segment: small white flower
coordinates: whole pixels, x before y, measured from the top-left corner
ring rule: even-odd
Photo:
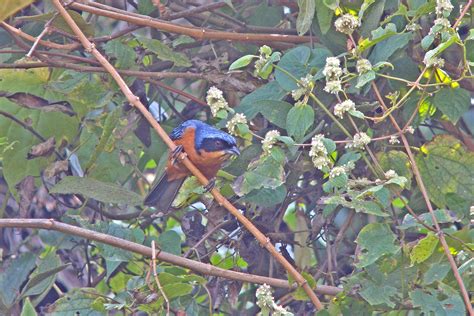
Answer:
[[[351,111],[355,111],[355,104],[352,100],[348,99],[344,101],[335,105],[334,110],[334,114],[342,119],[343,117],[344,113]]]
[[[393,170],[391,169],[389,170],[384,174],[387,179],[391,179],[399,176],[398,175],[394,170]]]
[[[406,131],[407,132],[411,134],[414,134],[415,130],[413,127],[414,126],[409,126],[405,129]]]
[[[227,111],[229,108],[228,104],[223,95],[223,93],[221,90],[214,86],[212,86],[208,91],[207,93],[206,100],[211,110],[212,115],[215,116],[219,111],[223,109]]]
[[[269,154],[271,149],[276,142],[278,141],[277,139],[280,135],[279,131],[275,130],[270,130],[272,131],[267,132],[264,139],[262,141],[262,149],[264,152],[264,154]]]
[[[340,61],[338,58],[334,57],[327,57],[325,66],[323,70],[323,74],[326,78],[327,81],[338,79],[339,79],[343,72],[342,68],[340,66]]]
[[[371,139],[366,133],[362,132],[361,132],[354,135],[353,140],[352,142],[347,144],[345,147],[348,148],[364,148],[364,146],[370,143]]]
[[[326,86],[324,87],[324,91],[325,91],[332,94],[336,94],[340,91],[342,91],[342,84],[340,80],[331,80],[333,81],[328,81],[326,82]]]
[[[230,134],[236,136],[238,136],[237,127],[238,124],[247,124],[247,120],[245,115],[241,113],[237,113],[232,119],[227,122],[226,127]]]
[[[394,135],[392,135],[389,140],[389,143],[393,145],[395,144],[399,144],[401,142],[398,140],[398,136]]]
[[[256,303],[260,308],[265,309],[270,309],[272,308],[274,303],[274,299],[271,292],[271,287],[266,284],[262,284],[264,285],[260,285],[256,291],[256,295],[257,301]]]
[[[443,68],[445,64],[445,60],[444,59],[439,57],[435,57],[427,58],[425,56],[425,58],[423,61],[427,67],[430,67]]]
[[[436,8],[435,10],[437,15],[440,16],[449,16],[454,7],[451,3],[451,1],[449,0],[437,0],[436,3]]]
[[[411,23],[406,25],[406,30],[409,31],[416,31],[421,29],[421,26],[419,24],[413,23]]]
[[[359,59],[356,64],[356,68],[358,73],[361,74],[365,73],[371,70],[372,70],[372,66],[371,62],[367,59]]]
[[[328,167],[331,163],[330,159],[327,157],[328,153],[323,141],[324,136],[321,134],[317,134],[319,135],[316,135],[312,138],[311,147],[309,154],[315,167],[320,170],[324,168],[324,167]]]
[[[346,174],[346,171],[344,166],[338,166],[333,168],[332,168],[329,174],[329,178],[334,178],[338,176]]]
[[[335,20],[334,26],[335,25],[337,31],[346,34],[352,34],[355,29],[360,25],[358,18],[350,14],[344,14],[344,15]]]

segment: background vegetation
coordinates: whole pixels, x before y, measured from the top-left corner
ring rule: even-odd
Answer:
[[[147,0],[67,2],[67,12],[58,1],[5,1],[0,3],[0,100],[0,313],[12,315],[89,315],[146,313],[150,314],[285,315],[354,315],[472,315],[471,298],[473,286],[473,232],[470,225],[474,195],[474,124],[473,93],[474,37],[471,1],[427,0],[339,1],[335,0],[261,1],[157,1]],[[185,120],[197,118],[235,135],[243,154],[218,174],[216,190],[205,194],[201,184],[207,181],[200,174],[186,182],[169,214],[142,207],[142,201],[156,173],[162,172],[170,143],[159,126],[168,132]],[[146,116],[148,108],[161,124]]]

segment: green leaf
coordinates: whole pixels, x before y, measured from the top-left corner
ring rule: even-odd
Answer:
[[[376,78],[376,74],[375,71],[371,70],[370,70],[358,76],[357,81],[356,88],[361,88],[368,83],[372,81]],[[363,119],[363,114],[362,117]]]
[[[127,45],[122,43],[119,39],[107,42],[105,46],[105,51],[108,56],[116,58],[115,67],[122,69],[129,69],[136,65],[135,59],[137,57],[134,49]]]
[[[316,4],[315,0],[298,0],[297,3],[298,3],[299,11],[296,22],[297,31],[300,36],[305,34],[310,29],[311,25],[315,12]]]
[[[439,241],[436,235],[430,232],[427,236],[420,240],[415,247],[411,250],[410,257],[412,265],[426,261],[433,253],[437,246]]]
[[[34,307],[31,302],[29,298],[26,298],[23,303],[22,311],[21,312],[20,316],[37,316],[37,314]]]
[[[266,109],[262,107],[256,106],[254,105],[260,101],[264,102],[264,106],[270,104],[265,102],[282,100],[281,99],[288,93],[282,89],[276,81],[272,81],[258,88],[246,96],[241,100],[240,105],[235,108],[236,112],[245,114],[248,120],[252,119],[259,113],[260,113]]]
[[[289,135],[293,137],[298,141],[302,139],[309,128],[313,125],[314,119],[314,111],[312,107],[307,104],[301,104],[292,107],[289,111],[286,120],[286,124],[287,130]]]
[[[425,54],[424,61],[426,65],[429,61],[431,59],[438,56],[439,55],[453,44],[458,42],[459,40],[458,36],[454,35],[450,35],[452,36],[447,40],[438,45],[437,47],[429,51]]]
[[[445,210],[437,209],[439,210],[433,210],[438,223],[454,223],[457,219],[451,215],[449,211]],[[406,214],[401,225],[398,226],[399,229],[406,229],[414,227],[418,227],[421,228],[422,226],[412,215]],[[429,226],[433,226],[432,217],[430,213],[424,213],[417,216],[424,223]]]
[[[374,306],[382,304],[385,304],[390,307],[395,307],[395,304],[392,299],[393,297],[397,297],[400,290],[388,284],[378,284],[370,280],[361,283],[362,289],[359,293],[370,305]]]
[[[393,244],[397,239],[387,224],[377,223],[372,223],[367,225],[360,231],[356,241],[361,248],[361,252],[358,257],[359,262],[355,266],[362,268],[368,266],[376,261],[383,256],[389,254],[394,254],[400,250],[400,246]]]
[[[339,195],[335,195],[323,200],[324,204],[329,205],[340,205],[348,208],[353,209],[357,212],[378,216],[385,217],[390,216],[382,210],[381,206],[377,202],[368,200],[368,201],[354,197],[350,197],[353,199],[350,201],[348,201],[343,197]]]
[[[408,180],[405,185],[406,189],[411,187],[411,180],[413,176],[412,169],[411,171],[409,159],[405,152],[392,150],[387,152],[380,152],[376,154],[377,158],[379,161],[380,165],[384,171],[393,170],[400,176],[404,177]]]
[[[268,100],[261,100],[254,103],[254,107],[260,113],[268,120],[273,124],[281,128],[286,129],[286,123],[287,125],[286,119],[288,112],[294,107],[289,103],[284,101]]]
[[[309,73],[311,73],[312,68],[320,69],[324,67],[327,56],[328,57],[333,55],[327,48],[316,48],[312,50],[305,46],[298,46],[290,50],[285,53],[278,64],[279,67],[284,69],[298,80],[304,77]],[[295,80],[280,70],[276,69],[275,72],[275,78],[279,85],[286,91],[291,91],[297,88]]]
[[[166,231],[159,235],[158,240],[158,244],[161,250],[176,255],[181,255],[181,238],[177,232],[173,230],[168,230],[170,231]]]
[[[140,205],[142,202],[142,198],[136,193],[114,184],[102,182],[91,178],[85,178],[69,176],[64,178],[50,190],[51,193],[68,194],[80,194],[88,198],[92,198],[98,201],[106,203],[133,205]]]
[[[447,204],[446,197],[447,193],[455,193],[472,205],[474,202],[474,153],[466,151],[460,141],[449,135],[441,135],[434,138],[433,141],[422,146],[421,151],[416,157],[416,161],[430,198],[438,207],[444,208]]]
[[[163,286],[163,290],[165,293],[168,299],[170,300],[174,298],[187,295],[191,293],[194,287],[190,284],[184,283],[173,283],[171,284],[167,284]]]
[[[245,55],[234,61],[229,67],[229,71],[245,67],[250,64],[250,63],[254,58],[258,58],[256,56],[252,55]]]
[[[63,297],[57,300],[54,304],[47,307],[45,311],[45,315],[58,316],[68,316],[72,315],[91,316],[100,316],[105,315],[101,312],[99,312],[92,309],[92,306],[97,297],[94,289],[88,288],[73,288],[70,292],[66,293]]]
[[[161,41],[139,36],[141,37],[137,37],[138,41],[146,48],[155,54],[159,59],[168,61],[172,61],[175,65],[179,67],[190,67],[192,64],[186,55],[174,51],[166,45],[161,42]]]
[[[360,33],[364,39],[365,38],[369,37],[371,31],[377,28],[380,22],[384,9],[386,1],[384,0],[380,0],[376,1],[372,0],[365,0],[359,12],[359,21],[364,21],[360,28]]]
[[[30,272],[35,267],[35,256],[33,253],[27,252],[10,261],[8,267],[0,273],[0,310],[7,311],[13,306],[19,295],[21,286],[26,280]]]
[[[309,297],[308,296],[302,287],[298,287],[294,293],[293,296],[295,300],[298,300],[309,301]],[[302,272],[301,274],[308,284],[312,289],[316,288],[317,285],[315,280],[312,275],[306,272]],[[294,279],[289,276],[289,283],[292,284],[294,283]]]
[[[456,124],[461,116],[469,109],[471,102],[470,92],[464,89],[460,88],[443,87],[441,90],[436,93],[433,99],[433,104],[439,109],[455,124]]]
[[[252,166],[251,169],[238,178],[233,187],[235,192],[240,196],[243,196],[256,189],[265,188],[275,189],[283,184],[285,179],[285,174],[283,164],[277,161],[271,156],[266,156],[258,161],[256,165]]]
[[[315,0],[317,9],[316,12],[317,18],[321,32],[322,34],[326,34],[329,30],[331,26],[332,19],[334,15],[334,10],[325,5],[326,0]]]
[[[35,1],[33,0],[3,0],[0,4],[0,21],[3,21],[10,16],[14,14],[18,11],[29,5]]]
[[[426,284],[430,284],[436,281],[442,282],[442,281],[446,276],[451,269],[449,263],[445,262],[436,262],[432,264],[431,264],[430,268],[424,273],[423,278],[423,282]]]
[[[247,202],[254,203],[262,207],[271,206],[281,203],[285,199],[287,192],[285,185],[281,185],[274,189],[267,188],[263,188],[255,190],[253,190],[244,196],[242,200]]]
[[[45,258],[41,260],[37,267],[30,276],[29,280],[22,290],[22,297],[37,295],[41,295],[42,294],[46,295],[54,283],[56,278],[56,274],[68,267],[68,265],[61,265],[60,257],[53,252],[50,252]],[[35,302],[39,303],[40,299],[35,298]]]
[[[149,15],[156,9],[151,0],[138,0],[138,13],[144,15]]]
[[[409,295],[412,300],[414,307],[419,307],[424,315],[430,315],[434,312],[434,315],[448,316],[461,315],[466,315],[463,313],[460,314],[456,311],[452,309],[456,308],[456,309],[460,306],[453,306],[449,297],[447,302],[438,300],[437,296],[430,293],[426,293],[421,289],[417,289],[409,293]],[[463,304],[462,301],[458,303],[462,308]]]
[[[413,34],[409,33],[404,33],[402,34],[398,34],[391,36],[387,36],[391,38],[384,39],[377,44],[371,53],[368,59],[374,64],[384,61],[388,61],[391,56],[398,50],[405,49],[407,45],[413,37]]]

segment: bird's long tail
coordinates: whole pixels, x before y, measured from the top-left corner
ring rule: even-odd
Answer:
[[[169,180],[166,172],[165,171],[160,179],[151,189],[144,201],[144,205],[156,207],[158,211],[167,212],[171,206],[183,183],[186,177],[179,179],[173,180]]]

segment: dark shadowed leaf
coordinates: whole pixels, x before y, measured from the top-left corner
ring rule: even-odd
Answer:
[[[14,93],[9,93],[0,91],[0,97],[4,97],[15,103],[20,106],[31,109],[35,109],[47,112],[55,111],[56,112],[61,112],[66,114],[72,116],[76,114],[73,110],[70,104],[66,101],[51,103],[47,100],[29,93],[24,93],[20,92]]]

